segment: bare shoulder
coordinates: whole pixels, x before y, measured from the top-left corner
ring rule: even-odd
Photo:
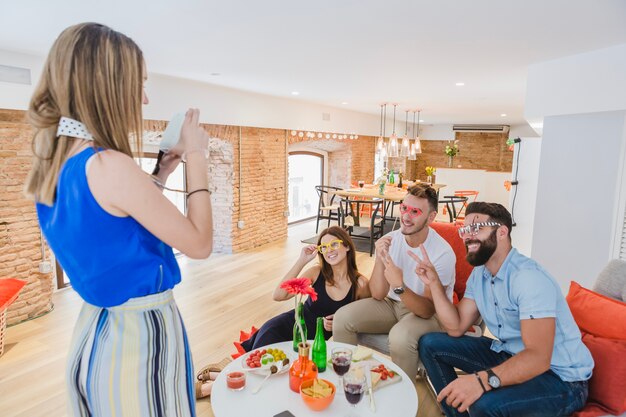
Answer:
[[[316,282],[320,274],[321,270],[320,264],[316,264],[307,269],[302,273],[302,277],[310,279],[312,284]]]
[[[121,152],[113,150],[105,150],[95,154],[90,161],[91,166],[92,166],[98,170],[102,169],[115,176],[125,175],[142,172],[141,170],[133,158]]]
[[[359,286],[360,287],[362,288],[368,286],[369,280],[368,278],[363,275],[359,274],[357,282]]]

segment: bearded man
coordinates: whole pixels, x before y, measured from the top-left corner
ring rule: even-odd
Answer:
[[[505,207],[495,203],[475,202],[468,205],[464,225],[458,230],[467,250],[467,261],[475,267],[468,280],[464,297],[456,307],[449,300],[437,272],[428,255],[428,248],[421,247],[422,258],[411,255],[417,262],[416,274],[430,290],[439,321],[446,333],[427,334],[420,339],[419,348],[420,355],[446,416],[568,416],[585,405],[588,389],[587,382],[591,375],[594,363],[589,351],[581,341],[581,335],[557,283],[538,263],[518,252],[511,244],[512,217]],[[486,323],[487,327],[496,339],[463,335],[480,315]],[[465,371],[467,375],[457,376],[455,368]]]
[[[389,334],[389,347],[391,359],[413,379],[418,373],[418,340],[425,333],[442,330],[434,316],[435,311],[429,288],[414,274],[417,263],[409,254],[420,256],[418,247],[424,246],[431,255],[431,263],[440,278],[445,297],[451,302],[454,288],[456,256],[448,243],[429,226],[436,218],[438,201],[436,190],[429,186],[418,184],[410,188],[400,207],[401,228],[385,235],[376,242],[376,259],[369,285],[373,297],[356,301],[341,308],[335,313],[333,323],[333,337],[335,341],[357,345],[357,333],[372,333]]]

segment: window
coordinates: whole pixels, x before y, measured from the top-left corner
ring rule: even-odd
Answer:
[[[168,178],[167,185],[170,188],[181,190],[186,190],[186,185],[184,164],[180,163],[174,171]],[[168,190],[164,190],[163,194],[184,214],[186,213],[186,201],[185,194]],[[142,170],[148,173],[152,172],[156,164],[157,154],[145,153],[143,158],[136,158]]]
[[[317,213],[318,196],[315,190],[315,185],[323,185],[323,155],[311,152],[299,151],[289,152],[289,214],[288,222],[291,223],[315,217]]]

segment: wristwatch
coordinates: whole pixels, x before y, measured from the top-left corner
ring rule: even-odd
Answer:
[[[404,285],[401,285],[401,286],[393,288],[393,292],[398,295],[400,295],[404,293],[405,292],[405,288]]]
[[[486,372],[487,372],[488,380],[487,380],[489,385],[494,389],[498,389],[501,385],[501,381],[499,377],[494,373],[492,369],[487,369]]]

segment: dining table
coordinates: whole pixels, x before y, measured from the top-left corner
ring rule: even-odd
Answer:
[[[329,407],[322,411],[312,411],[305,404],[300,394],[290,390],[288,371],[272,375],[265,381],[266,374],[247,371],[245,386],[241,391],[234,391],[228,388],[226,382],[226,375],[231,372],[245,370],[246,355],[233,361],[220,373],[212,388],[211,403],[215,417],[234,417],[257,416],[269,417],[291,415],[283,412],[287,411],[298,417],[330,416],[337,417],[361,417],[374,416],[415,417],[418,407],[417,393],[413,380],[386,356],[374,352],[370,359],[359,362],[353,361],[350,367],[368,363],[383,364],[387,369],[397,373],[398,382],[373,390],[374,401],[370,401],[369,394],[364,395],[362,400],[353,407],[347,401],[339,381],[339,377],[333,370],[331,363],[324,372],[319,373],[318,377],[329,381],[335,385],[336,389],[335,397]],[[265,346],[264,349],[275,348],[283,350],[292,363],[298,357],[292,348],[292,341],[287,341]],[[327,354],[329,358],[333,348],[340,347],[356,350],[358,346],[331,341],[327,341]]]
[[[352,188],[330,191],[333,194],[348,199],[356,199],[367,200],[384,199],[384,219],[393,221],[395,218],[393,211],[394,205],[402,201],[407,194],[407,190],[390,184],[386,186],[383,194],[379,194],[379,186],[372,184],[366,184],[361,188]],[[443,184],[426,183],[422,182],[422,184],[426,184],[432,187],[437,193],[439,197],[439,191],[447,185]],[[420,183],[421,182],[407,182],[409,186]],[[359,213],[354,221],[358,223]]]

